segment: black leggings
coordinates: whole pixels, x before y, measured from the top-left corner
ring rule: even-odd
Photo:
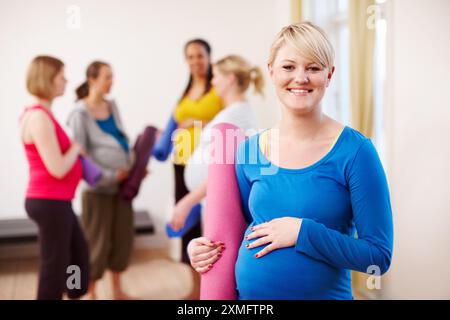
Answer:
[[[184,176],[184,172],[185,166],[179,165],[174,164],[175,174],[175,199],[176,203],[184,197],[189,191],[185,185]],[[195,238],[201,237],[202,233],[201,226],[201,221],[199,221],[193,228],[182,237],[182,262],[190,265],[190,260],[187,251],[187,247],[190,241]]]
[[[25,206],[28,216],[37,223],[39,231],[40,257],[39,279],[37,299],[41,300],[58,299],[62,299],[63,293],[66,292],[68,297],[72,299],[81,297],[87,292],[89,281],[89,257],[88,246],[76,216],[74,212],[70,201],[66,201],[46,199],[26,199]],[[75,278],[78,273],[79,281]],[[74,265],[75,267],[67,268]]]

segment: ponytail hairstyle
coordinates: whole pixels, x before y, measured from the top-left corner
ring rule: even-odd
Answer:
[[[260,94],[258,95],[264,96],[263,90],[264,86],[264,80],[262,70],[257,66],[255,66],[250,70],[251,80],[254,86],[255,93]]]
[[[215,66],[222,72],[226,74],[234,74],[237,80],[238,87],[242,93],[246,91],[251,84],[255,85],[254,86],[255,92],[263,96],[264,81],[261,69],[259,67],[250,65],[247,60],[237,55],[229,55],[215,63]]]
[[[187,51],[188,46],[192,44],[197,44],[202,46],[206,51],[209,59],[211,55],[211,46],[206,40],[198,38],[197,39],[193,39],[189,41],[185,44],[184,49],[185,55]],[[209,63],[207,72],[207,76],[206,83],[203,94],[206,94],[212,87],[211,81],[213,76],[212,71],[212,67],[211,63]],[[189,80],[187,85],[180,100],[181,101],[188,93],[192,86],[193,79],[192,78],[192,74],[190,74]]]
[[[90,78],[95,79],[99,76],[100,70],[102,66],[109,66],[109,64],[105,62],[99,61],[93,61],[88,67],[86,71],[86,80],[76,89],[77,101],[83,99],[89,95],[89,86],[88,79]]]

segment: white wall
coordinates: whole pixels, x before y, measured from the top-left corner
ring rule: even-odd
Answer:
[[[387,137],[388,173],[393,206],[395,233],[395,243],[392,267],[384,280],[384,298],[401,299],[450,299],[450,171],[449,167],[450,149],[450,45],[448,33],[450,29],[450,2],[446,0],[425,1],[421,0],[388,0],[388,32],[390,37],[388,59],[388,82]]]
[[[43,53],[55,55],[64,60],[69,81],[66,95],[55,103],[54,109],[58,119],[65,120],[72,106],[74,88],[83,80],[85,66],[94,59],[104,59],[112,64],[116,77],[112,95],[118,100],[128,132],[133,138],[147,123],[163,126],[187,79],[187,70],[183,61],[182,46],[187,39],[200,36],[209,40],[213,47],[213,60],[230,53],[241,54],[264,68],[271,40],[280,27],[290,22],[289,0],[235,0],[221,1],[199,0],[180,1],[174,0],[147,1],[65,0],[17,1],[0,0],[0,146],[2,153],[0,160],[0,218],[24,217],[23,200],[27,177],[26,164],[19,138],[17,123],[20,112],[29,99],[24,86],[26,67],[33,56]],[[388,103],[386,111],[387,144],[387,170],[393,205],[395,234],[394,253],[391,269],[383,279],[383,297],[390,299],[443,298],[450,299],[450,200],[450,170],[448,165],[450,156],[450,134],[448,129],[450,121],[450,44],[448,40],[450,5],[449,0],[388,0]],[[151,167],[153,174],[145,181],[141,194],[135,203],[136,207],[150,210],[157,224],[158,235],[151,238],[151,244],[157,246],[167,244],[162,228],[172,202],[173,177],[170,163],[160,163],[153,161]],[[267,126],[274,122],[278,113],[273,90],[268,85],[265,100],[254,100],[260,110],[263,126]],[[70,30],[66,26],[67,6],[77,4],[81,10],[81,29]]]
[[[88,1],[46,0],[36,1],[18,0],[14,1],[0,0],[0,144],[2,152],[0,159],[0,218],[24,217],[23,201],[27,178],[27,166],[20,141],[17,122],[24,105],[30,101],[25,89],[24,81],[27,65],[36,54],[50,54],[60,58],[66,63],[66,76],[69,80],[66,95],[55,102],[54,111],[58,119],[65,121],[72,107],[75,87],[83,81],[85,69],[92,60],[101,59],[111,63],[116,76],[112,95],[118,102],[127,130],[133,139],[146,124],[154,124],[162,128],[187,81],[188,73],[184,62],[182,49],[185,42],[192,37],[205,37],[213,46],[213,61],[229,53],[241,54],[253,63],[265,68],[271,42],[277,31],[289,21],[289,0],[233,0],[221,1],[199,0],[160,0],[144,1],[136,0]],[[173,198],[173,175],[170,163],[158,163],[153,161],[151,167],[152,172],[135,203],[136,208],[149,210],[156,221],[157,230],[161,232]],[[263,126],[268,126],[274,122],[278,113],[274,93],[269,85],[264,100],[252,99],[258,106]],[[70,15],[67,11],[68,6],[75,4],[81,9],[81,29],[71,29],[66,26]],[[162,245],[166,242],[162,233],[153,239],[153,245]],[[79,208],[78,198],[74,204]]]

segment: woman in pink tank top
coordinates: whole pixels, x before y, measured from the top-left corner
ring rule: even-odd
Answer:
[[[51,109],[53,98],[63,95],[66,83],[64,76],[64,64],[58,59],[47,56],[38,56],[30,64],[27,76],[27,89],[35,97],[36,102],[33,106],[26,108],[21,118],[21,128],[22,140],[29,166],[29,179],[26,195],[25,206],[27,214],[38,224],[41,261],[40,260],[39,281],[37,299],[61,299],[65,292],[69,298],[78,298],[86,293],[89,277],[89,257],[87,244],[84,236],[72,207],[71,201],[74,197],[75,192],[82,175],[82,167],[79,157],[82,152],[82,147],[76,143],[72,143],[67,135],[53,115]]]

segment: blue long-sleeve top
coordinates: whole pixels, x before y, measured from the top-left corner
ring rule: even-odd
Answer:
[[[253,257],[265,246],[249,249],[244,246],[253,240],[242,240],[235,269],[238,297],[241,299],[352,299],[351,280],[351,270],[372,274],[378,272],[382,275],[388,270],[391,261],[393,242],[393,226],[389,192],[386,177],[376,150],[371,141],[355,130],[346,126],[331,150],[321,159],[313,165],[300,169],[288,169],[275,166],[262,153],[259,146],[259,134],[248,139],[240,144],[237,153],[236,173],[245,217],[248,224],[245,235],[251,234],[250,227],[281,217],[294,217],[302,219],[301,228],[295,246],[275,250],[260,258]]]

